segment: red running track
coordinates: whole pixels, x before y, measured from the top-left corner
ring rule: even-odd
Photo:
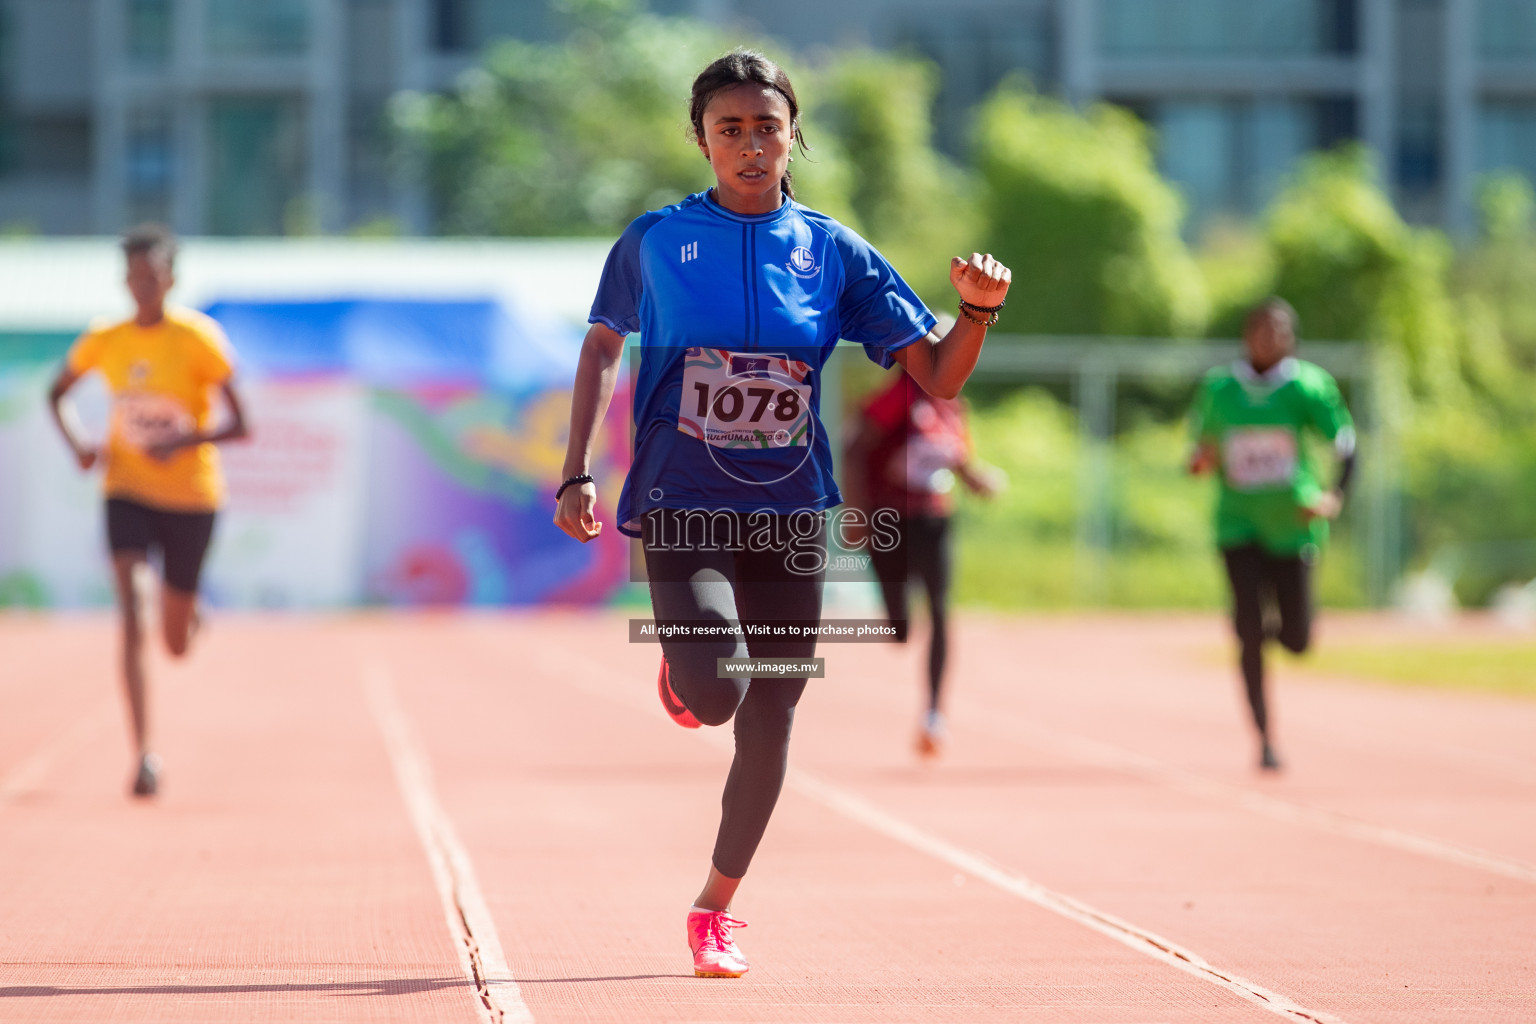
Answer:
[[[682,919],[706,867],[730,745],[724,730],[681,731],[666,721],[652,693],[657,647],[629,644],[620,615],[564,613],[484,616],[218,617],[190,663],[154,666],[165,790],[152,804],[128,799],[129,759],[115,687],[110,619],[0,617],[0,1021],[1057,1021],[1090,1024],[1208,1021],[1536,1021],[1536,702],[1279,675],[1274,710],[1287,773],[1260,779],[1218,621],[1205,618],[964,618],[957,630],[950,747],[940,764],[918,765],[910,751],[919,703],[917,649],[827,644],[828,679],[812,682],[797,719],[791,782],[736,906],[753,972],[738,982],[692,978]],[[1372,621],[1330,620],[1333,634],[1397,629]]]

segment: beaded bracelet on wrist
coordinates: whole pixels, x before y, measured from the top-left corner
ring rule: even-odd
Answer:
[[[978,313],[991,314],[999,312],[1006,304],[1006,299],[1001,300],[996,306],[984,306],[961,299],[960,305]]]
[[[998,322],[1000,310],[1007,304],[1005,299],[991,307],[983,306],[961,299],[959,303],[959,311],[968,320],[974,324],[984,327],[989,327],[994,325]],[[979,316],[975,314],[982,314],[985,316]]]
[[[988,327],[995,325],[999,319],[999,311],[1001,306],[989,310],[961,301],[958,311],[969,321],[979,326]],[[976,312],[986,313],[985,317],[976,316]]]
[[[558,502],[567,488],[573,485],[579,486],[587,483],[591,483],[595,482],[593,477],[589,474],[582,474],[570,477],[563,481],[556,492],[555,499]]]

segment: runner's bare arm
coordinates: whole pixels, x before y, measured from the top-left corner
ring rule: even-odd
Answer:
[[[572,395],[572,406],[567,453],[562,473],[564,479],[589,473],[593,445],[601,422],[609,407],[618,377],[625,336],[602,324],[593,324],[587,333],[580,353]],[[584,543],[600,535],[603,524],[595,520],[596,487],[592,482],[567,488],[558,503],[554,522],[567,534]]]
[[[66,398],[67,393],[80,378],[79,374],[66,367],[62,369],[50,388],[48,396],[52,417],[82,470],[90,470],[99,458],[99,451],[83,441],[83,431],[72,404]]]
[[[148,448],[148,452],[153,458],[163,461],[181,449],[207,443],[218,443],[245,439],[249,434],[243,403],[232,381],[227,379],[219,387],[230,415],[224,425],[214,430],[189,432],[174,440]]]
[[[971,492],[984,499],[990,499],[1006,488],[1008,481],[1007,475],[1000,468],[971,459],[955,467],[955,474]]]
[[[1343,511],[1343,495],[1337,490],[1323,492],[1311,502],[1301,508],[1301,513],[1304,520],[1321,519],[1330,520],[1335,518]]]
[[[1188,472],[1194,475],[1201,475],[1214,470],[1217,464],[1217,452],[1214,443],[1206,440],[1198,444],[1191,455],[1188,465]]]
[[[934,332],[929,332],[927,345],[920,341],[893,352],[894,357],[926,393],[941,398],[956,397],[976,365],[987,328],[962,315],[951,330],[941,338]],[[974,306],[993,307],[1003,302],[1011,282],[1011,270],[988,254],[973,253],[969,261],[956,257],[951,260],[950,279],[961,300]]]

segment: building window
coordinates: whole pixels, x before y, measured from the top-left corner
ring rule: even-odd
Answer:
[[[1478,167],[1483,173],[1513,169],[1536,183],[1536,101],[1485,102],[1478,112]]]
[[[207,13],[208,47],[213,54],[235,56],[269,56],[302,55],[308,47],[309,33],[308,0],[208,0]]]
[[[287,233],[290,227],[305,220],[304,195],[305,148],[303,107],[298,99],[282,97],[265,98],[227,98],[213,100],[208,110],[207,159],[209,189],[206,222],[210,232],[219,235],[278,235]]]
[[[461,52],[471,49],[469,26],[469,0],[435,0],[433,7],[433,40],[435,49],[444,52]]]
[[[1399,111],[1396,162],[1396,183],[1405,213],[1418,219],[1426,219],[1427,208],[1436,198],[1441,181],[1441,149],[1443,142],[1441,106],[1435,99],[1412,99],[1404,101]]]
[[[173,158],[171,122],[165,110],[139,110],[132,113],[128,124],[126,169],[128,191],[134,195],[142,195],[166,193],[171,189]]]
[[[1495,60],[1528,59],[1536,57],[1536,5],[1529,0],[1478,0],[1477,36],[1478,48],[1482,56]]]
[[[1103,0],[1101,19],[1102,47],[1108,56],[1141,59],[1179,58],[1302,57],[1353,53],[1357,47],[1357,0],[1127,0]]]
[[[348,115],[348,141],[347,197],[349,204],[345,219],[354,224],[379,221],[394,215],[390,173],[390,130],[386,115],[387,101],[384,97],[368,98],[354,97]]]
[[[1212,212],[1239,207],[1236,177],[1238,144],[1236,122],[1227,103],[1214,101],[1186,101],[1163,104],[1156,117],[1159,159],[1164,174],[1179,186],[1189,204],[1192,219],[1198,220]]]
[[[10,19],[10,12],[0,5],[0,178],[14,170],[17,160],[16,120],[11,106],[10,91],[15,80],[15,62],[12,44],[13,34]]]
[[[513,37],[531,40],[551,40],[558,37],[557,17],[551,15],[550,4],[532,3],[527,0],[432,0],[432,20],[433,44],[438,51],[450,53],[476,52],[500,38]]]
[[[1193,225],[1213,214],[1226,212],[1253,214],[1273,200],[1300,158],[1312,150],[1326,147],[1354,134],[1355,103],[1350,99],[1298,100],[1268,99],[1253,100],[1199,99],[1156,103],[1150,107],[1158,138],[1159,164],[1164,173],[1180,187],[1189,204]]]
[[[172,124],[169,112],[162,108],[134,110],[129,116],[127,133],[126,178],[129,219],[134,222],[169,219],[174,172],[174,154]]]
[[[1001,24],[972,12],[918,8],[893,18],[893,49],[921,55],[939,67],[938,90],[933,110],[936,144],[945,151],[958,156],[965,152],[971,107],[982,99],[1008,74],[1021,72],[1036,86],[1044,87],[1057,75],[1050,8],[1042,4],[1031,6],[1020,3]]]
[[[169,63],[172,44],[172,19],[171,0],[129,0],[127,11],[126,53],[132,65],[145,68],[157,68]]]

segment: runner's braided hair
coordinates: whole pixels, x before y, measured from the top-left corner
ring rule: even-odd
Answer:
[[[790,111],[791,131],[803,154],[809,153],[799,122],[799,106],[793,86],[786,72],[776,63],[757,51],[737,48],[709,64],[694,80],[690,103],[690,121],[694,140],[704,140],[703,113],[710,100],[720,91],[742,84],[755,83],[774,89],[785,99]],[[794,199],[792,174],[787,170],[779,182],[784,195],[790,199]]]

